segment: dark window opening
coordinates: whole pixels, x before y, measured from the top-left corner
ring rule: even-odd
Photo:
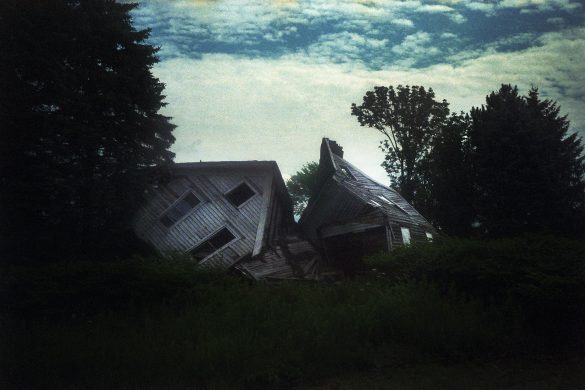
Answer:
[[[160,217],[160,220],[163,225],[167,227],[171,227],[173,225],[188,213],[192,209],[198,205],[201,201],[193,192],[189,192],[178,201]]]
[[[183,202],[185,202],[191,206],[191,208],[196,206],[196,205],[200,203],[200,201],[192,192],[188,194],[183,198]]]
[[[236,238],[227,228],[223,228],[208,239],[199,245],[190,252],[192,258],[198,261],[201,261],[221,248]]]
[[[368,228],[363,231],[343,234],[325,238],[324,243],[325,251],[329,260],[342,269],[346,274],[351,275],[361,270],[365,270],[365,263],[361,260],[365,257],[373,255],[388,250],[388,239],[385,226]]]
[[[250,186],[245,183],[242,183],[226,194],[227,199],[236,207],[240,206],[255,195],[255,193],[250,187]]]
[[[163,215],[160,219],[164,226],[169,227],[173,225],[174,223],[172,219],[168,216],[167,215]]]

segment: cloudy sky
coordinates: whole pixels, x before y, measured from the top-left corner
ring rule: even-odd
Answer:
[[[285,176],[293,174],[307,161],[317,160],[321,138],[326,136],[339,142],[344,148],[348,160],[387,185],[389,181],[380,165],[383,156],[376,146],[381,139],[374,129],[360,127],[350,112],[351,103],[360,103],[365,92],[377,85],[420,85],[434,88],[438,99],[447,99],[453,111],[466,111],[483,103],[487,94],[504,83],[516,84],[524,94],[531,85],[538,87],[542,95],[556,100],[571,121],[573,130],[585,135],[585,5],[579,0],[488,0],[480,1],[446,0],[423,1],[413,0],[281,0],[265,1],[143,0],[133,15],[136,28],[152,28],[151,43],[160,47],[160,62],[154,69],[155,75],[166,84],[167,106],[164,111],[178,127],[175,132],[177,140],[173,148],[178,162],[224,160],[276,160]]]

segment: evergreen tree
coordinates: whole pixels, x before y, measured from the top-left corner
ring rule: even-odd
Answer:
[[[384,135],[384,140],[380,142],[380,148],[385,154],[385,160],[382,165],[390,177],[393,187],[397,189],[407,201],[411,203],[424,214],[425,205],[428,204],[425,169],[426,160],[430,151],[432,140],[434,136],[444,124],[449,114],[448,104],[444,99],[441,103],[436,101],[434,91],[420,86],[405,86],[399,85],[395,87],[376,86],[373,91],[368,91],[364,97],[362,105],[352,104],[352,115],[357,116],[360,125],[374,128]]]
[[[486,105],[471,110],[472,124],[470,136],[475,188],[474,207],[483,231],[490,235],[507,235],[530,231],[546,230],[563,233],[585,233],[585,169],[582,144],[576,133],[568,134],[569,123],[565,116],[559,116],[559,108],[554,101],[540,99],[538,89],[531,89],[527,96],[520,96],[517,87],[503,84],[498,92],[492,92],[486,99]]]
[[[151,68],[157,61],[155,48],[145,43],[150,31],[133,29],[129,12],[136,4],[119,4],[112,0],[3,0],[0,4],[0,152],[2,221],[0,242],[18,256],[50,255],[89,253],[96,254],[121,240],[148,181],[146,170],[172,162],[173,154],[168,149],[174,141],[172,134],[173,126],[166,117],[157,113],[163,106],[163,84],[151,74]]]

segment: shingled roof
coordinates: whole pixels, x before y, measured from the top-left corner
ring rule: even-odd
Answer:
[[[334,141],[324,138],[321,145],[321,151],[316,189],[300,219],[301,228],[311,241],[317,242],[322,238],[330,234],[334,234],[330,227],[335,226],[344,228],[336,228],[335,232],[357,231],[378,226],[386,226],[393,239],[389,246],[399,245],[402,241],[400,227],[412,229],[414,240],[427,240],[427,233],[432,234],[437,232],[426,219],[395,190],[378,182],[343,158],[343,148]]]
[[[333,176],[334,180],[365,203],[384,212],[386,215],[391,216],[393,220],[398,220],[415,224],[428,224],[428,221],[395,190],[379,183],[374,180],[350,163],[337,155],[333,154],[336,169]]]
[[[334,141],[324,138],[322,143],[320,163],[318,177],[319,175],[318,193],[328,180],[332,180],[364,204],[380,211],[389,216],[394,220],[407,222],[413,224],[421,224],[430,225],[428,221],[395,190],[378,182],[343,158],[343,148]],[[310,214],[316,202],[311,202],[303,214]]]

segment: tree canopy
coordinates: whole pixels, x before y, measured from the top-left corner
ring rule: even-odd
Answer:
[[[145,42],[149,34],[148,30],[137,31],[133,28],[129,12],[136,4],[119,4],[112,0],[31,0],[24,3],[16,0],[5,0],[0,3],[0,104],[2,122],[0,137],[2,182],[0,192],[2,206],[2,243],[21,254],[32,248],[48,256],[51,251],[89,253],[120,242],[121,233],[125,231],[147,183],[149,168],[171,163],[174,155],[169,149],[174,140],[172,133],[174,127],[165,116],[158,113],[164,105],[163,84],[151,74],[151,67],[158,61],[155,48]]]
[[[363,98],[363,102],[359,107],[355,103],[351,105],[352,115],[356,116],[361,126],[373,127],[385,137],[380,143],[380,148],[385,154],[385,160],[382,165],[390,177],[393,187],[397,189],[407,201],[413,203],[416,207],[421,206],[426,202],[424,192],[423,164],[429,153],[433,136],[445,122],[449,114],[448,104],[444,99],[441,103],[436,101],[434,92],[430,87],[427,91],[423,86],[405,86],[399,85],[395,87],[376,86],[373,91],[368,91]]]
[[[517,87],[502,85],[500,89],[486,97],[486,104],[471,110],[472,125],[469,132],[470,154],[473,170],[474,198],[473,207],[483,230],[490,235],[509,235],[527,231],[546,230],[563,233],[585,231],[585,169],[582,142],[576,133],[569,133],[569,122],[566,117],[559,114],[560,109],[554,101],[540,98],[538,90],[533,87],[525,97],[520,95]]]
[[[421,210],[432,223],[446,233],[462,236],[471,235],[474,218],[474,213],[471,204],[473,196],[472,170],[470,156],[469,130],[471,125],[471,119],[469,115],[463,113],[457,114],[453,113],[435,135],[431,143],[431,149],[424,165],[424,172],[420,175],[425,178],[424,186],[426,190],[426,203]]]
[[[317,176],[319,165],[317,162],[308,162],[302,166],[302,168],[289,179],[286,183],[287,188],[293,202],[294,211],[295,215],[300,216],[305,208],[316,187],[318,176]]]
[[[383,165],[399,191],[436,226],[446,232],[457,235],[507,236],[536,231],[543,231],[573,235],[585,234],[585,168],[582,142],[576,133],[569,133],[569,122],[554,101],[540,98],[538,90],[533,87],[525,97],[519,94],[517,87],[502,85],[500,89],[486,97],[486,103],[467,114],[449,114],[447,102],[437,103],[431,88],[427,91],[422,87],[376,87],[374,91],[366,92],[362,106],[352,105],[352,114],[357,116],[361,125],[375,128],[385,136],[380,148],[386,153]]]

